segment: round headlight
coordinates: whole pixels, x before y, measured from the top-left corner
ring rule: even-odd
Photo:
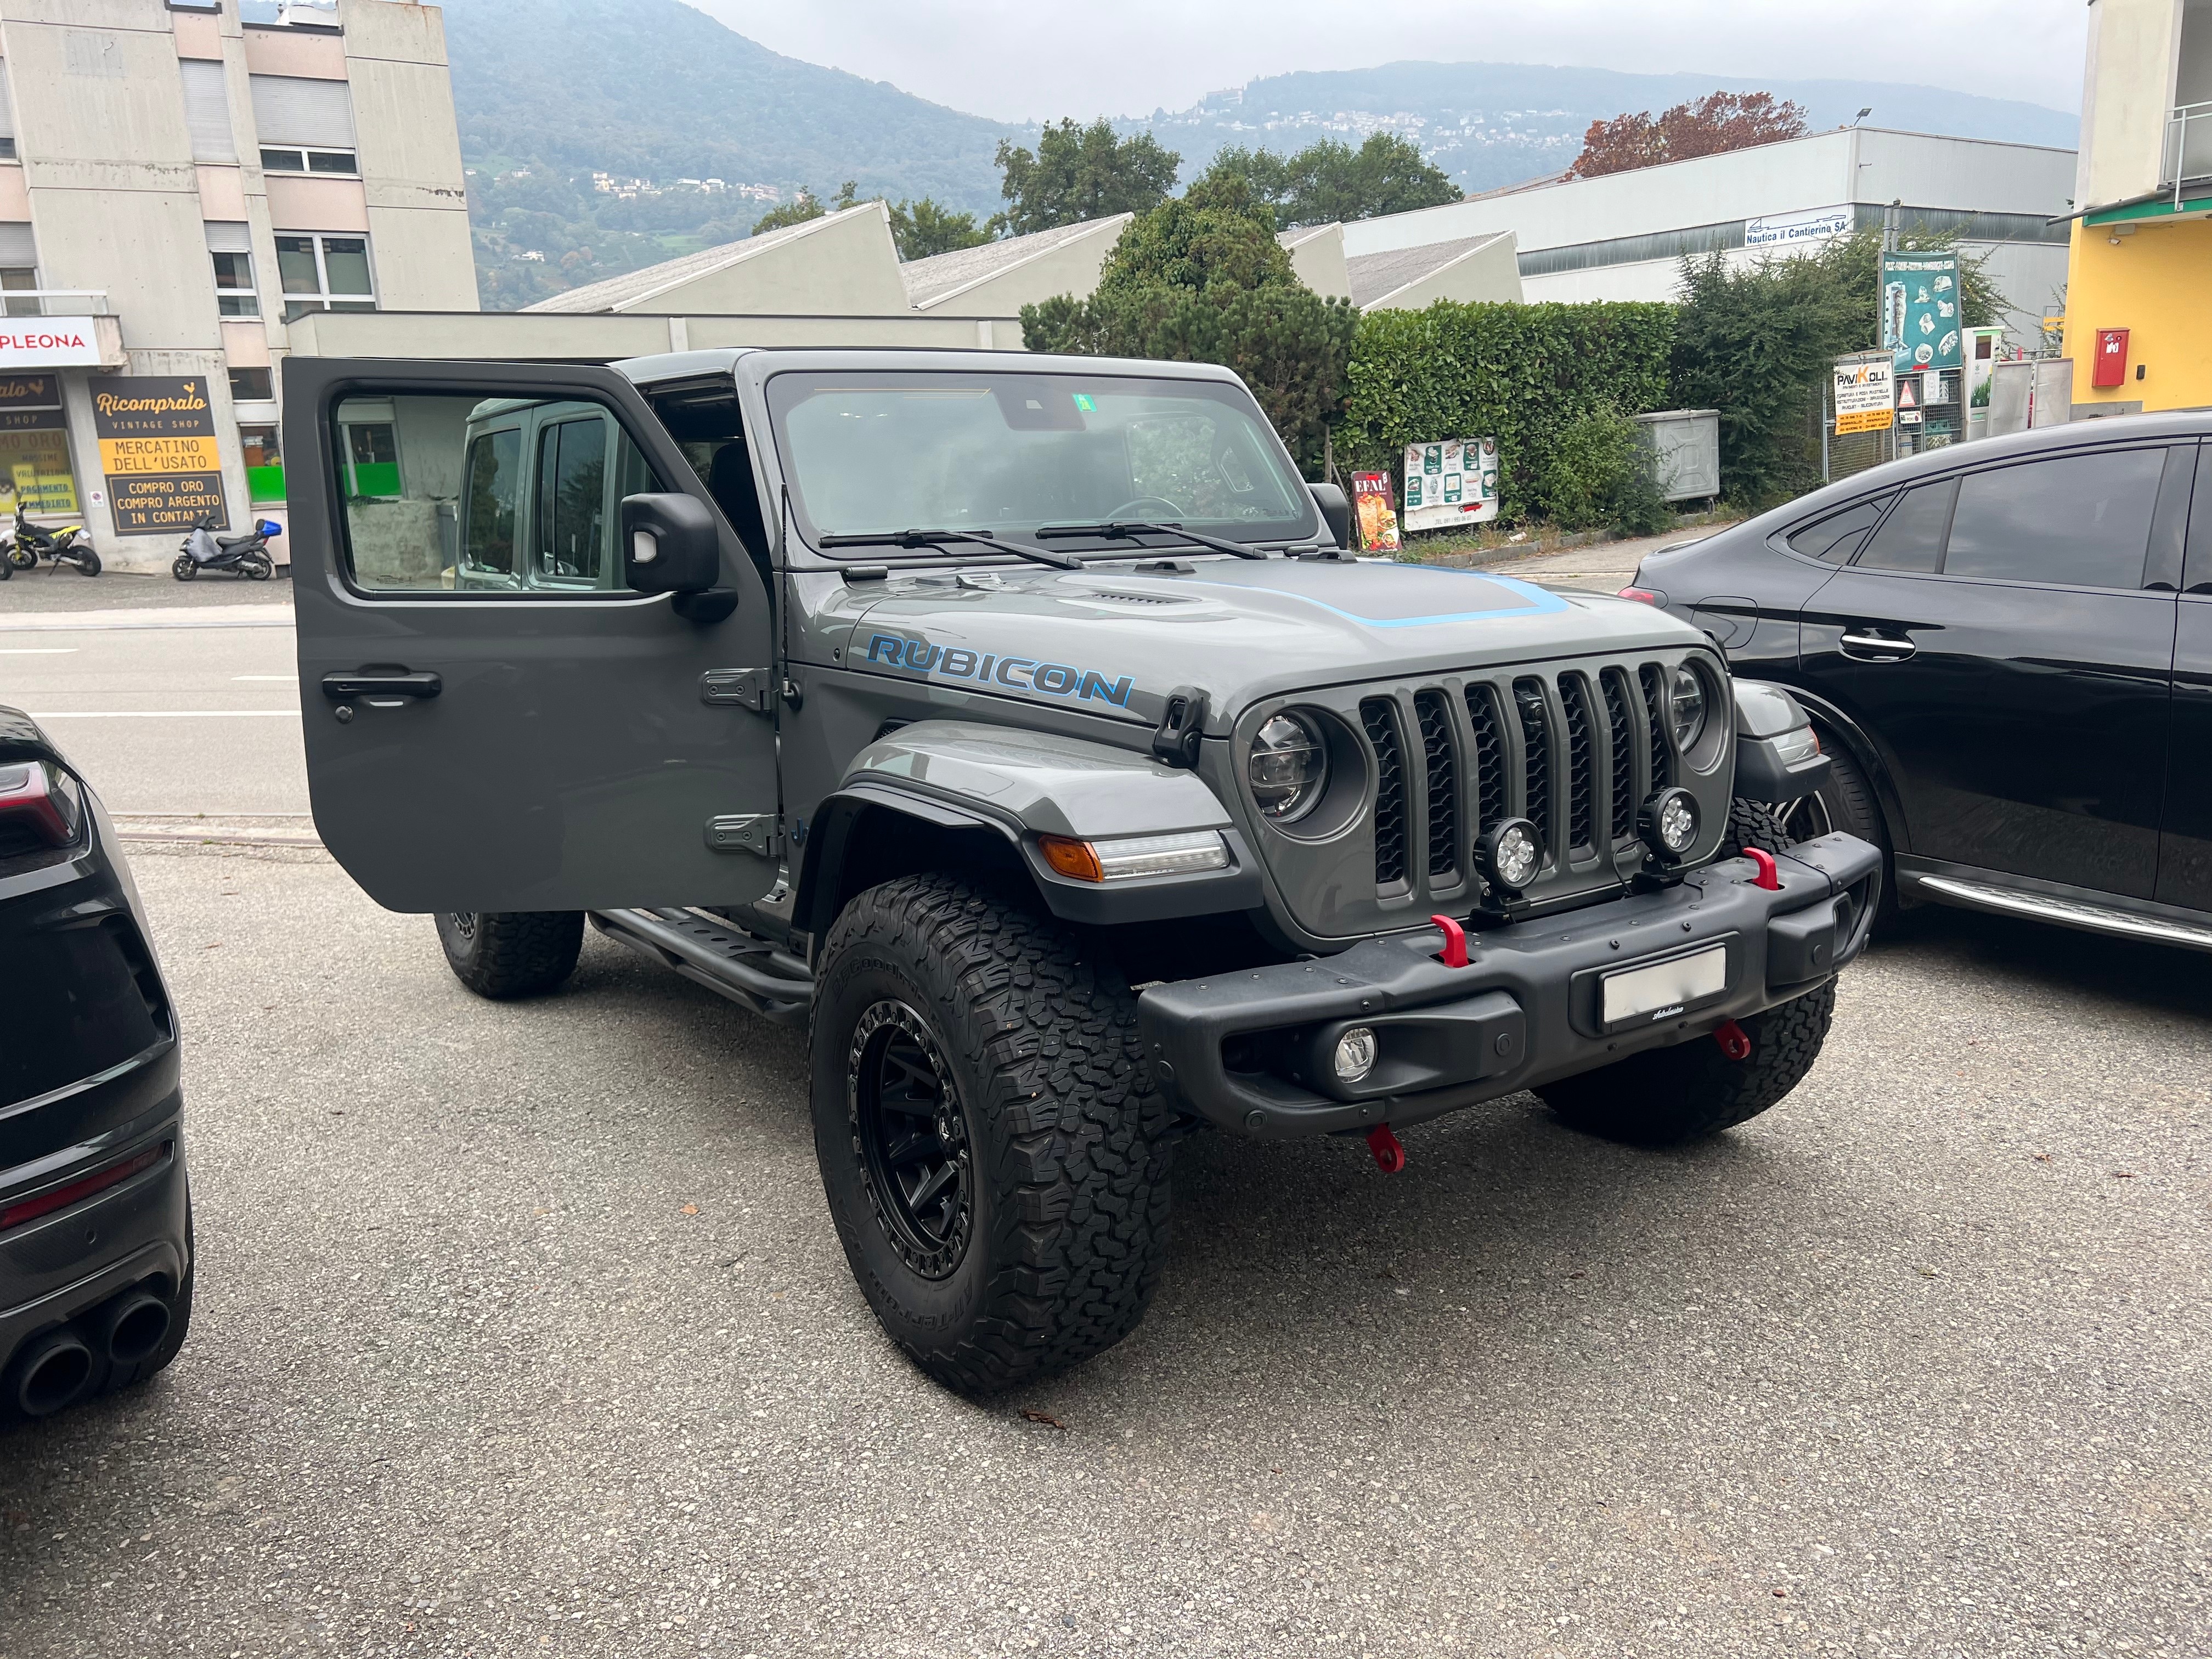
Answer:
[[[1639,833],[1648,847],[1663,860],[1670,863],[1685,856],[1698,840],[1701,819],[1695,798],[1685,788],[1673,787],[1656,793],[1645,803],[1639,814]]]
[[[1479,871],[1489,884],[1509,896],[1518,896],[1534,878],[1541,864],[1542,845],[1534,825],[1527,819],[1513,818],[1500,823],[1480,837],[1476,848]]]
[[[1373,1068],[1377,1056],[1377,1042],[1371,1027],[1352,1027],[1340,1036],[1334,1048],[1332,1063],[1336,1077],[1345,1084],[1356,1084],[1364,1079]]]
[[[1668,688],[1668,711],[1672,736],[1678,752],[1687,752],[1705,732],[1708,717],[1708,699],[1703,679],[1692,667],[1683,664],[1674,672]]]
[[[1267,720],[1254,736],[1248,757],[1248,780],[1263,816],[1284,823],[1296,818],[1311,808],[1322,793],[1328,775],[1325,741],[1315,723],[1303,715],[1284,712]]]

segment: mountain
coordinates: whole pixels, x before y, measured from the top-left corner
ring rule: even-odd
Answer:
[[[983,217],[1001,205],[994,156],[1002,138],[1033,144],[1036,129],[996,123],[929,102],[890,85],[779,55],[677,0],[445,0],[444,15],[483,305],[509,310],[580,284],[746,234],[763,213],[803,185],[826,198],[850,179],[861,196],[934,199]],[[1117,122],[1124,131],[1149,130],[1182,155],[1187,179],[1228,143],[1293,151],[1320,137],[1359,138],[1382,129],[1414,139],[1462,188],[1474,192],[1565,169],[1591,120],[1671,105],[1719,88],[1764,89],[1804,104],[1814,128],[1839,125],[1871,104],[1873,125],[2068,147],[2077,142],[2075,117],[2032,104],[1890,82],[1757,80],[1699,75],[1642,75],[1558,66],[1405,62],[1368,70],[1302,72],[1263,78],[1184,109]]]
[[[1813,131],[1844,125],[1869,105],[1871,125],[2071,149],[2079,142],[2075,116],[2030,103],[1885,82],[1757,79],[1697,74],[1638,74],[1560,66],[1402,62],[1366,70],[1299,72],[1260,79],[1188,108],[1117,123],[1127,131],[1147,130],[1183,157],[1185,178],[1203,167],[1217,150],[1231,144],[1292,152],[1322,137],[1358,142],[1371,131],[1389,131],[1415,142],[1464,191],[1477,192],[1565,170],[1590,122],[1637,111],[1653,112],[1718,90],[1765,90],[1804,106]]]

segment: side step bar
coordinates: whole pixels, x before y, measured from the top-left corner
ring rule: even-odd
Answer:
[[[1948,902],[2027,917],[2078,929],[2145,939],[2212,952],[2212,927],[2167,919],[2147,916],[2101,905],[1948,876],[1924,875],[1913,878],[1913,890]]]
[[[591,912],[591,921],[599,931],[657,963],[713,990],[771,1021],[791,1025],[804,1023],[811,1006],[814,988],[801,963],[731,924],[682,908],[632,909]]]

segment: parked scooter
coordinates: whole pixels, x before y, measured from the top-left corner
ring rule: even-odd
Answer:
[[[97,576],[103,567],[87,532],[80,524],[50,529],[29,523],[19,495],[15,506],[13,533],[6,545],[4,558],[0,558],[0,580],[4,580],[16,570],[35,568],[42,556],[58,564],[70,563],[86,576]]]
[[[217,537],[210,520],[204,521],[189,532],[172,567],[173,576],[180,582],[192,580],[204,570],[227,570],[253,580],[267,580],[273,573],[273,562],[265,548],[268,538],[282,533],[283,526],[272,520],[258,520],[249,532],[232,537]]]

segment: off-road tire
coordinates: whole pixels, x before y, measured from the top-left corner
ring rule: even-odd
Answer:
[[[1088,956],[1064,927],[1019,904],[945,876],[902,878],[859,895],[837,919],[826,942],[811,1021],[811,1101],[817,1151],[830,1211],[857,1283],[889,1335],[933,1379],[967,1394],[994,1393],[1078,1364],[1117,1343],[1141,1321],[1166,1254],[1173,1118],[1145,1067],[1133,997],[1117,969]],[[867,1018],[888,1004],[903,1006],[928,1029],[964,1125],[969,1224],[956,1258],[925,1273],[881,1212],[861,1142],[858,1079]]]
[[[1782,854],[1794,842],[1777,814],[1771,806],[1738,798],[1731,801],[1724,848],[1739,856],[1744,850],[1754,848],[1771,854]]]
[[[572,974],[580,955],[585,918],[582,912],[440,914],[434,919],[439,939],[452,971],[466,988],[489,1000],[516,1000],[544,994],[558,988]]]
[[[1835,1009],[1835,982],[1832,979],[1812,992],[1737,1023],[1752,1043],[1752,1054],[1743,1061],[1730,1060],[1711,1035],[1638,1054],[1614,1064],[1539,1087],[1536,1092],[1564,1122],[1586,1133],[1633,1144],[1661,1146],[1704,1139],[1751,1119],[1781,1102],[1802,1079],[1818,1059]]]

